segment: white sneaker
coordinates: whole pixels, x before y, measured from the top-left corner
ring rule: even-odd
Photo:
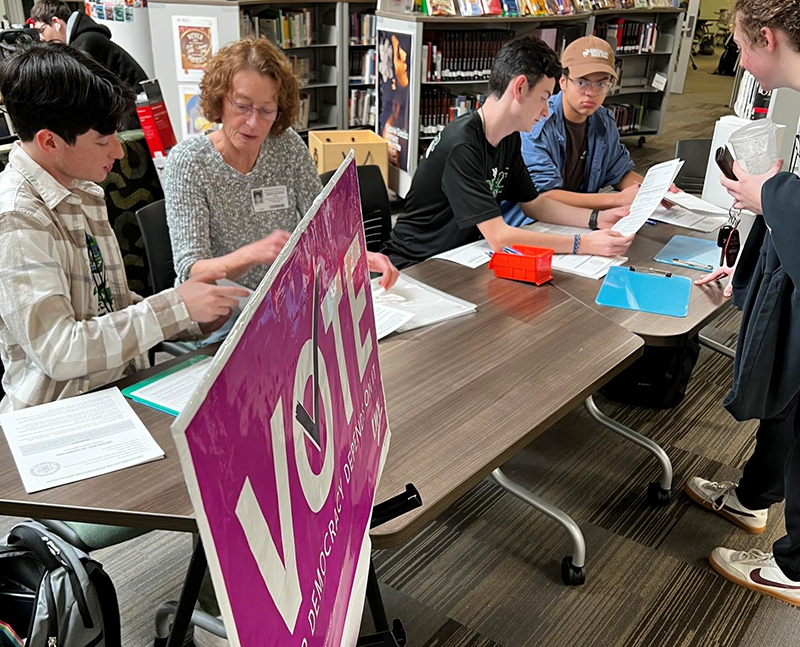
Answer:
[[[195,647],[228,647],[229,643],[227,639],[219,637],[200,627],[196,626],[194,628],[194,638],[193,638]]]
[[[727,579],[746,588],[764,593],[794,606],[800,606],[800,582],[787,578],[776,563],[772,554],[753,549],[749,551],[739,551],[718,547],[713,550],[708,559],[714,570]]]
[[[690,498],[700,505],[719,514],[737,526],[754,534],[763,533],[766,528],[768,513],[768,509],[752,510],[745,507],[738,500],[735,489],[737,484],[728,481],[720,482],[711,481],[697,477],[692,477],[685,482],[684,490]]]

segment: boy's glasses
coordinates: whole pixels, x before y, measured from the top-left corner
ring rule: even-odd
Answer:
[[[567,77],[568,80],[573,82],[582,93],[586,93],[591,90],[600,94],[607,94],[614,85],[612,81],[592,82],[582,78],[574,79]]]

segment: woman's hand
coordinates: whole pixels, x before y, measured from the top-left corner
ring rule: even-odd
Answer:
[[[733,165],[733,170],[738,180],[731,180],[722,175],[720,179],[722,185],[734,199],[733,209],[744,209],[756,214],[762,214],[761,194],[764,183],[776,175],[780,171],[784,161],[779,158],[767,173],[760,175],[751,175],[744,172],[736,161]]]
[[[366,254],[369,271],[383,274],[379,283],[385,290],[389,290],[396,282],[399,276],[399,271],[391,262],[387,256],[379,253],[367,252]]]
[[[247,246],[249,261],[251,265],[267,265],[272,264],[279,254],[290,237],[291,233],[281,230],[276,230],[267,236]]]
[[[723,296],[727,298],[731,297],[732,293],[732,279],[735,271],[735,267],[732,268],[723,266],[716,269],[710,274],[702,278],[695,281],[695,285],[704,285],[713,282],[719,282],[723,277],[728,277],[728,279],[723,292]]]

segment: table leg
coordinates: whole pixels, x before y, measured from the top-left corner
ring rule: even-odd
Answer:
[[[564,558],[562,562],[562,578],[567,585],[578,585],[583,584],[585,580],[584,568],[586,550],[583,535],[578,525],[565,512],[519,485],[507,476],[501,469],[497,468],[492,472],[491,476],[498,485],[527,504],[558,522],[566,529],[573,543],[573,554]]]
[[[207,565],[205,553],[201,542],[198,537],[190,562],[173,621],[168,641],[166,647],[181,647],[190,623]]]
[[[714,351],[732,359],[735,359],[735,350],[728,347],[700,333],[699,338],[700,344]]]
[[[648,490],[648,498],[654,505],[666,505],[670,502],[673,470],[670,460],[666,453],[657,443],[614,420],[600,411],[594,401],[592,396],[588,396],[584,402],[586,410],[598,423],[645,449],[655,456],[661,467],[662,473],[659,483],[650,483]]]
[[[371,556],[370,558],[366,594],[367,601],[369,606],[376,632],[380,633],[389,631],[389,624],[383,603],[378,580]]]

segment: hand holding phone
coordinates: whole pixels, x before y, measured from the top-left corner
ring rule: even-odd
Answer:
[[[722,172],[729,180],[738,181],[738,179],[733,171],[733,164],[734,160],[727,146],[722,146],[717,149],[715,156],[715,161]]]

